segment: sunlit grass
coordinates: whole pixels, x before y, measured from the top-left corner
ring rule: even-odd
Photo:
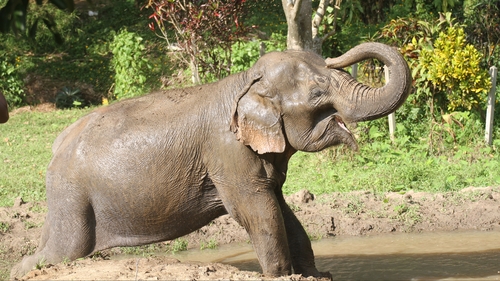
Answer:
[[[400,146],[386,142],[375,142],[371,144],[360,144],[360,151],[355,153],[343,148],[333,148],[317,153],[308,153],[298,152],[290,161],[287,179],[284,188],[285,193],[290,194],[302,189],[307,189],[314,194],[320,194],[338,191],[343,192],[355,190],[368,190],[376,192],[385,192],[389,191],[402,192],[412,190],[416,191],[441,192],[458,190],[471,186],[485,186],[500,185],[500,157],[493,147],[482,146],[475,149],[468,147],[459,147],[454,151],[450,151],[448,155],[434,156],[428,155],[425,144],[417,144]]]
[[[26,201],[34,201],[45,200],[45,176],[46,168],[51,158],[51,147],[54,140],[63,129],[92,109],[75,109],[73,110],[58,110],[51,112],[24,112],[13,115],[7,123],[0,125],[0,206],[10,206],[15,198],[20,196]]]

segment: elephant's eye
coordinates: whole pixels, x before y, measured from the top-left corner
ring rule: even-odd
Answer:
[[[310,93],[311,99],[314,99],[320,97],[323,93],[324,91],[322,89],[318,88],[313,88],[311,91],[311,95]]]
[[[309,101],[314,105],[318,103],[319,103],[320,99],[323,95],[324,91],[322,89],[318,88],[313,88],[310,93],[309,97]]]

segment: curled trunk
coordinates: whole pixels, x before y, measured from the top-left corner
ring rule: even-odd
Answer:
[[[380,88],[373,88],[358,82],[348,74],[343,72],[335,72],[335,79],[338,80],[340,90],[339,95],[335,95],[333,99],[333,103],[339,114],[346,122],[355,122],[371,120],[386,116],[393,112],[403,104],[410,92],[412,81],[411,73],[406,62],[400,53],[392,47],[384,44],[371,42],[360,44],[339,57],[326,59],[326,63],[329,68],[343,68],[364,60],[372,58],[378,59],[388,67],[389,71],[389,80],[386,85]]]

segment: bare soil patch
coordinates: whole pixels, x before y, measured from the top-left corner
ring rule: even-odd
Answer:
[[[371,192],[334,193],[315,197],[305,190],[286,198],[290,205],[312,239],[349,235],[374,235],[393,232],[417,232],[471,230],[496,231],[500,230],[500,187],[468,188],[459,192],[435,193],[408,192],[404,194],[398,193],[385,193],[375,194]],[[103,251],[99,256],[89,257],[81,260],[53,265],[46,265],[27,274],[22,280],[189,280],[317,280],[294,275],[275,279],[265,278],[256,272],[241,271],[232,266],[215,263],[180,262],[172,258],[154,256],[138,259],[110,260],[105,257],[119,253],[119,248]],[[0,207],[0,272],[7,277],[11,267],[25,255],[35,252],[47,209],[45,202],[31,202],[25,203],[18,199],[12,207]],[[201,244],[210,241],[216,241],[219,245],[234,242],[244,242],[250,240],[244,229],[228,216],[223,216],[206,226],[185,237],[190,248],[199,248]],[[168,246],[169,241],[157,244],[159,248]]]

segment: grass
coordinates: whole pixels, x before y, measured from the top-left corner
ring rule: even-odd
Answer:
[[[344,148],[333,148],[317,153],[309,153],[299,152],[293,156],[290,162],[287,179],[284,188],[285,193],[291,194],[305,188],[314,194],[320,194],[338,191],[344,192],[356,190],[369,190],[375,192],[402,192],[410,190],[435,192],[454,191],[470,186],[487,186],[500,184],[500,157],[494,148],[484,146],[473,150],[469,147],[459,147],[445,155],[434,156],[428,154],[425,144],[418,144],[398,146],[392,145],[388,142],[375,142],[370,144],[360,144],[360,152],[356,153],[349,151]]]
[[[0,206],[12,206],[15,198],[20,196],[26,201],[38,201],[45,200],[45,178],[46,168],[51,158],[51,147],[54,140],[63,129],[80,117],[90,111],[90,109],[84,109],[78,110],[59,110],[51,112],[25,112],[13,115],[7,123],[0,125],[0,175]]]
[[[428,154],[425,138],[418,143],[380,141],[360,143],[360,152],[355,153],[343,147],[332,148],[318,153],[310,153],[298,152],[290,161],[287,180],[284,186],[284,193],[290,194],[306,188],[313,194],[323,194],[337,191],[344,192],[356,190],[368,190],[376,193],[389,191],[404,192],[409,190],[434,192],[453,191],[470,186],[483,186],[500,185],[500,157],[495,147],[481,146],[474,147],[466,146],[453,148],[445,155],[434,156]],[[45,176],[46,168],[51,158],[51,146],[58,134],[71,123],[92,110],[92,108],[85,109],[59,110],[48,112],[24,112],[12,115],[8,123],[0,125],[0,184],[0,206],[12,206],[15,198],[20,196],[26,201],[45,201]]]
[[[207,242],[201,242],[200,246],[200,250],[211,249],[215,249],[219,246],[218,245],[217,241],[213,238],[212,238]]]

